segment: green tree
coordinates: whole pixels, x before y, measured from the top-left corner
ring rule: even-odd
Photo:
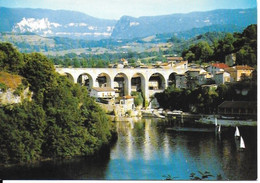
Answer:
[[[196,44],[191,45],[188,50],[185,50],[182,54],[182,56],[190,61],[199,61],[197,60],[204,62],[208,62],[211,57],[212,57],[213,51],[212,49],[207,42],[203,41]]]
[[[188,51],[184,56],[184,59],[189,61],[190,62],[194,61],[195,59],[195,55],[192,51]]]
[[[3,70],[8,71],[14,73],[19,73],[24,64],[23,58],[22,54],[13,47],[12,44],[8,43],[0,43],[0,70]]]
[[[55,85],[55,79],[56,75],[54,66],[53,65],[49,59],[45,56],[41,54],[37,53],[33,53],[29,54],[24,55],[25,64],[26,63],[22,71],[22,75],[27,79],[30,84],[30,89],[35,92],[37,92],[41,90],[46,90],[51,87]]]
[[[74,58],[72,59],[73,63],[73,67],[76,68],[80,68],[81,64],[80,66],[80,61],[78,59]]]
[[[8,163],[27,162],[37,160],[41,157],[42,150],[41,148],[43,140],[44,132],[46,127],[45,118],[45,113],[42,108],[38,105],[32,102],[27,102],[23,104],[16,104],[12,106],[6,106],[0,108],[0,142],[1,146],[0,157],[0,163]]]

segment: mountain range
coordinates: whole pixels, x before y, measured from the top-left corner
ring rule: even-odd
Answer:
[[[89,38],[87,39],[100,38],[98,39],[110,37],[116,21],[112,20],[101,19],[89,16],[83,13],[73,11],[61,10],[38,9],[20,8],[8,8],[0,7],[0,15],[1,19],[0,24],[0,32],[13,32],[20,33],[31,32],[45,37],[56,36],[66,37],[81,38]]]
[[[175,14],[160,16],[149,16],[136,18],[128,16],[124,16],[117,20],[102,19],[93,17],[80,12],[63,10],[36,9],[22,8],[10,8],[0,7],[0,15],[1,19],[0,24],[0,32],[5,32],[24,33],[29,32],[46,37],[55,37],[53,36],[87,39],[91,40],[108,38],[117,39],[129,39],[145,37],[158,34],[171,33],[177,34],[184,31],[188,31],[193,29],[207,27],[211,27],[211,31],[215,31],[213,27],[217,27],[218,30],[225,29],[232,30],[233,27],[240,28],[244,28],[249,25],[257,23],[257,9],[230,9],[216,10],[204,12],[195,12],[184,14]]]

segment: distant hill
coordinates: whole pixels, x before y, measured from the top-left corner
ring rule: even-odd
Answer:
[[[119,21],[113,20],[101,19],[90,16],[80,12],[63,10],[36,9],[22,8],[8,8],[0,7],[0,15],[1,19],[0,24],[0,32],[8,32],[23,33],[30,32],[45,37],[65,37],[81,39],[96,40],[111,38],[112,39],[126,39],[141,38],[159,34],[174,33],[180,37],[182,36],[186,39],[193,37],[197,30],[199,30],[196,35],[208,32],[221,31],[225,30],[231,32],[238,29],[242,29],[251,24],[257,24],[257,9],[234,9],[218,10],[203,12],[196,12],[185,14],[176,14],[160,16],[151,16],[136,18],[128,16],[123,16]],[[186,36],[182,33],[186,31],[190,31],[191,35],[186,32]]]
[[[129,39],[137,37],[143,37],[163,33],[167,33],[172,32],[176,33],[190,30],[196,28],[201,28],[206,26],[209,28],[219,28],[223,26],[226,27],[240,27],[244,28],[251,24],[257,24],[257,12],[256,8],[252,9],[239,9],[229,10],[231,9],[223,10],[218,10],[203,12],[196,12],[185,14],[176,14],[161,16],[156,16],[144,17],[136,18],[128,16],[123,16],[116,24],[112,34],[112,38],[117,39]],[[212,29],[207,31],[216,31]]]
[[[96,54],[101,51],[99,48],[104,48],[114,53],[122,53],[126,51],[125,47],[126,48],[135,50],[135,47],[142,48],[140,49],[144,51],[150,47],[158,47],[158,45],[167,43],[172,43],[172,51],[180,53],[184,50],[182,49],[188,48],[191,44],[195,44],[200,41],[205,41],[211,44],[214,40],[223,39],[227,32],[209,32],[197,35],[188,39],[188,37],[192,35],[188,33],[187,39],[182,38],[187,34],[185,32],[178,35],[174,36],[174,33],[164,34],[159,34],[143,38],[137,38],[129,40],[121,40],[107,39],[95,40],[73,39],[65,37],[44,37],[33,34],[28,33],[24,34],[18,34],[4,33],[0,34],[0,41],[7,42],[11,43],[22,52],[26,53],[35,52],[42,52],[46,54],[52,53],[56,53],[62,51],[66,51],[63,53],[82,52],[92,54]],[[241,30],[236,32],[242,32]]]
[[[241,32],[243,31],[245,27],[241,27],[234,25],[210,25],[212,26],[207,26],[199,28],[194,28],[190,30],[178,32],[174,32],[157,34],[152,36],[148,36],[143,38],[135,38],[134,40],[138,41],[136,42],[141,42],[145,43],[147,42],[154,43],[169,42],[167,41],[175,42],[170,40],[170,39],[183,40],[187,40],[205,33],[212,32],[228,33]]]
[[[0,14],[1,18],[0,25],[0,32],[14,32],[19,33],[32,32],[42,36],[59,36],[75,38],[99,39],[104,38],[110,37],[114,26],[116,22],[115,20],[110,20],[95,18],[80,12],[61,10],[36,9],[22,8],[8,8],[0,7]]]

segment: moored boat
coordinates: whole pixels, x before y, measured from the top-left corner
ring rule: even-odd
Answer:
[[[241,135],[240,140],[240,150],[246,149],[245,148],[245,144],[243,139]]]
[[[221,125],[219,125],[218,128],[218,133],[221,133]]]
[[[236,130],[234,135],[237,139],[238,138],[240,137],[240,133],[238,127],[236,125]]]

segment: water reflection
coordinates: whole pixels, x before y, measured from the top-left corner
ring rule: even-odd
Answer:
[[[133,141],[132,129],[134,128],[133,123],[134,122],[130,123],[130,128],[128,129],[126,141],[127,143],[127,160],[133,160],[131,159],[135,156],[133,148],[134,140]]]
[[[145,138],[143,144],[144,142],[144,148],[143,146],[144,152],[143,156],[144,160],[148,160],[152,157],[151,148],[152,148],[151,141],[150,137],[153,137],[151,132],[153,132],[150,129],[151,122],[150,118],[149,120],[146,120],[145,125],[144,133]],[[154,145],[156,145],[155,143]],[[153,140],[154,142],[154,139]]]
[[[163,148],[164,152],[164,156],[168,159],[169,159],[170,152],[169,143],[169,138],[167,134],[165,132],[164,136],[163,143],[164,150]]]
[[[135,121],[133,127],[129,124],[127,131],[124,127],[127,126],[127,122],[119,122],[121,126],[120,130],[126,130],[128,133],[119,137],[118,142],[119,145],[111,150],[112,155],[120,149],[121,154],[126,149],[126,156],[127,164],[118,168],[112,159],[109,163],[109,167],[106,176],[110,179],[135,179],[162,179],[164,175],[170,174],[180,180],[188,180],[191,173],[198,173],[198,171],[208,171],[215,176],[211,180],[216,180],[217,175],[221,174],[222,178],[226,179],[237,180],[256,179],[256,158],[248,148],[247,152],[240,153],[237,151],[232,129],[228,129],[224,132],[220,134],[210,133],[183,133],[171,131],[167,131],[163,125],[158,125],[158,121],[154,119],[144,119],[139,121]],[[250,176],[243,173],[245,166],[253,171]],[[117,156],[118,157],[113,156],[115,161],[125,162],[124,158]],[[249,155],[250,163],[246,162],[244,158],[245,154]],[[116,167],[118,169],[116,174],[114,171]],[[126,177],[122,175],[127,175]]]
[[[209,133],[168,131],[166,127],[172,127],[178,125],[174,123],[159,121],[156,119],[131,119],[116,123],[119,137],[117,142],[110,150],[102,152],[104,154],[94,158],[76,158],[71,160],[43,162],[30,167],[25,166],[5,169],[0,169],[0,178],[9,179],[94,179],[133,180],[148,179],[157,180],[164,179],[163,175],[171,175],[177,180],[189,180],[191,172],[199,175],[198,171],[209,171],[214,177],[210,178],[214,181],[219,173],[224,180],[256,180],[257,171],[256,128],[247,128],[245,127],[240,129],[247,147],[244,152],[238,151],[239,143],[234,137],[234,133],[235,129],[231,128],[225,129],[220,135],[215,133],[214,131]],[[179,127],[183,127],[182,123]]]

